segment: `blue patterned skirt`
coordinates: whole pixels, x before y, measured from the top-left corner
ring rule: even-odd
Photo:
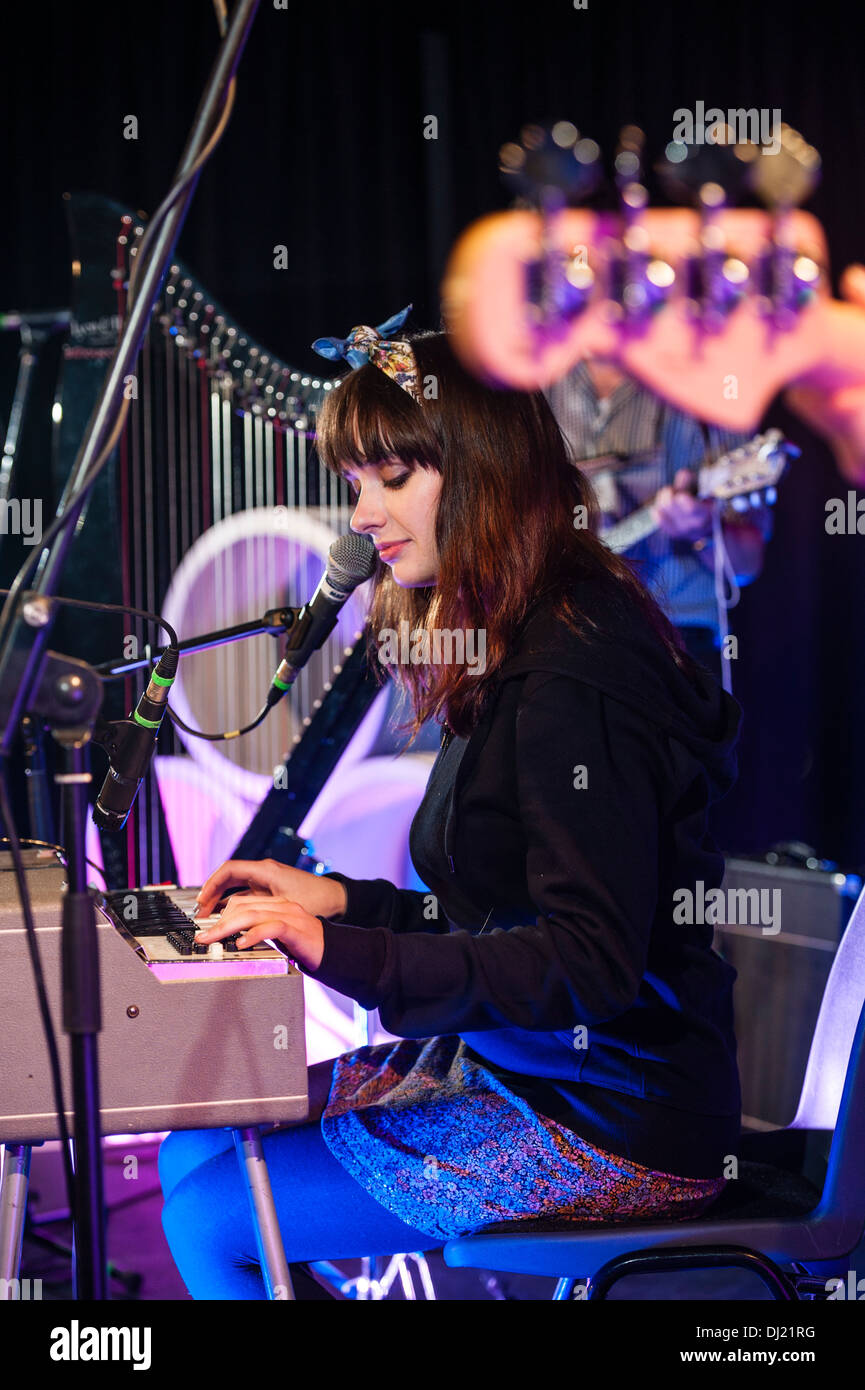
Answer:
[[[322,1134],[331,1152],[365,1191],[396,1216],[439,1242],[504,1222],[604,1223],[688,1219],[699,1216],[725,1190],[726,1178],[692,1179],[660,1173],[597,1148],[558,1123],[541,1116],[490,1073],[467,1056],[465,1045],[457,1035],[365,1046],[335,1059],[331,1089],[321,1122]]]

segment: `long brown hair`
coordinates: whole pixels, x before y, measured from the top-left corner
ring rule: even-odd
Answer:
[[[490,389],[461,368],[444,333],[409,334],[423,391],[422,405],[372,363],[355,370],[328,395],[318,418],[316,446],[323,463],[334,472],[391,459],[442,474],[435,529],[439,560],[438,583],[432,588],[400,588],[382,561],[376,571],[370,640],[384,628],[397,632],[406,620],[411,630],[485,631],[485,667],[477,674],[463,664],[401,664],[393,670],[412,698],[415,733],[430,716],[446,720],[456,734],[466,736],[476,726],[495,679],[532,604],[547,594],[553,609],[579,637],[587,637],[598,626],[579,604],[577,580],[606,576],[618,581],[624,597],[636,602],[678,666],[693,669],[673,627],[645,589],[629,563],[609,550],[595,534],[596,508],[592,486],[570,461],[562,433],[543,394]]]

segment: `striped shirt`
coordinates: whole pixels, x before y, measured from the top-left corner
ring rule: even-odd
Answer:
[[[586,364],[582,362],[545,392],[562,431],[575,464],[597,456],[616,455],[616,459],[591,476],[605,529],[651,501],[660,488],[673,483],[676,472],[683,468],[695,470],[753,437],[706,425],[669,405],[628,377],[607,397],[599,400]],[[690,541],[674,539],[659,529],[626,551],[626,558],[635,563],[641,579],[677,627],[710,627],[718,637],[719,626],[712,571],[703,564]],[[751,510],[748,519],[761,528],[766,541],[771,533],[771,511],[765,506]]]

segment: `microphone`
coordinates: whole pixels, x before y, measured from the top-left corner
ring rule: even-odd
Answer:
[[[354,590],[373,575],[377,561],[376,549],[368,536],[350,533],[335,540],[329,549],[326,570],[311,600],[301,609],[289,635],[284,658],[275,674],[266,699],[266,707],[272,708],[291,687],[298,673],[335,627],[340,610]]]
[[[176,674],[179,661],[179,650],[170,646],[163,654],[153,672],[146,690],[129,718],[114,725],[117,733],[106,741],[110,759],[109,768],[93,812],[93,820],[101,829],[118,832],[125,825],[141,782],[147,770],[155,748],[159,729],[167,707],[168,693]]]

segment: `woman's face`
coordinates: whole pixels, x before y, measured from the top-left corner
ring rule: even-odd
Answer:
[[[382,560],[390,566],[395,582],[405,588],[434,586],[438,579],[438,554],[435,539],[435,520],[442,479],[437,471],[419,466],[411,468],[399,460],[386,460],[380,463],[350,464],[342,474],[358,494],[356,507],[350,522],[352,530],[371,537]]]

